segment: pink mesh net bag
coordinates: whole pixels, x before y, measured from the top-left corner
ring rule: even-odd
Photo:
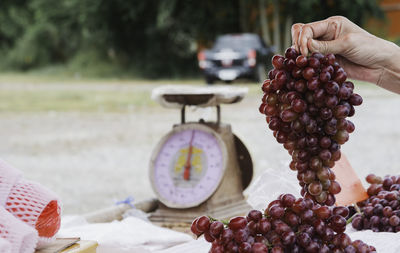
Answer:
[[[3,248],[6,253],[8,249],[10,253],[30,253],[34,252],[36,246],[38,241],[38,235],[36,230],[21,221],[8,212],[4,208],[0,207],[0,238],[5,240]],[[1,240],[0,242],[0,250],[2,249]],[[6,243],[9,242],[9,245]]]
[[[22,221],[29,225],[37,230],[40,237],[40,241],[46,242],[54,236],[59,229],[61,220],[60,211],[60,203],[56,195],[46,188],[39,184],[23,179],[21,175],[21,172],[0,159],[0,206],[4,206],[6,210]]]
[[[21,178],[21,172],[11,166],[4,161],[0,159],[0,206],[4,206],[10,192],[15,183]]]
[[[61,210],[58,199],[55,194],[41,185],[21,178],[15,183],[10,192],[6,201],[5,209],[11,213],[16,217],[37,230],[40,237],[40,241],[47,241],[53,237],[56,234],[60,227],[61,219]]]
[[[11,246],[10,242],[3,238],[0,238],[0,253],[11,253]]]

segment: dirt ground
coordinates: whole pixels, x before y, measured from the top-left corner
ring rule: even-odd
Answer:
[[[64,214],[81,214],[113,205],[117,201],[132,195],[137,201],[154,196],[148,178],[148,167],[151,154],[159,139],[170,130],[173,124],[179,122],[179,112],[174,109],[166,109],[154,104],[150,106],[134,106],[127,112],[80,111],[76,110],[60,112],[50,110],[35,112],[10,112],[3,110],[0,114],[0,157],[24,171],[26,178],[38,181],[55,191],[63,199]],[[380,175],[400,173],[400,96],[371,85],[362,84],[356,89],[364,98],[364,104],[356,109],[356,114],[352,119],[356,126],[356,130],[350,137],[350,141],[341,148],[361,178],[372,171]],[[289,159],[289,155],[274,139],[258,109],[261,93],[257,86],[246,84],[251,89],[248,95],[241,103],[222,106],[222,121],[232,124],[233,130],[247,146],[253,158],[256,177],[267,167],[280,169]],[[102,84],[72,85],[65,84],[56,86],[50,83],[40,84],[42,90],[61,89],[67,91],[74,89],[85,92],[107,89],[120,89],[119,84],[115,83],[111,86]],[[124,92],[140,92],[149,97],[152,89],[160,84],[123,84]],[[214,110],[188,110],[189,120],[199,117],[214,119]],[[15,85],[0,82],[0,94],[11,89],[30,89],[33,85],[22,83]]]

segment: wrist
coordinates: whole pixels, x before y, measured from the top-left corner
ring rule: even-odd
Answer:
[[[383,69],[390,70],[388,71],[396,73],[400,74],[400,47],[395,44],[392,42],[387,42],[386,50],[388,55],[385,62],[383,66]]]
[[[390,54],[384,64],[380,75],[378,80],[377,85],[389,90],[400,94],[400,48],[395,44],[391,42],[388,42],[386,50]]]
[[[400,94],[400,72],[395,72],[385,68],[384,70],[383,68],[381,75],[380,75],[378,80],[377,85],[381,87],[396,93]]]

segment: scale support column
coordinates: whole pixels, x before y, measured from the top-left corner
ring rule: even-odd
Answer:
[[[181,109],[181,124],[185,124],[186,122],[185,111],[186,113],[186,105],[183,105]],[[221,110],[220,105],[216,105],[217,122],[217,125],[220,125],[221,119]]]

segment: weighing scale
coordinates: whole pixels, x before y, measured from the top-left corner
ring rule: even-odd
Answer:
[[[232,131],[230,125],[221,122],[221,104],[231,104],[240,102],[247,92],[247,88],[233,87],[199,87],[177,86],[164,86],[153,90],[152,98],[160,103],[163,107],[181,109],[181,122],[173,126],[172,130],[161,139],[152,153],[149,174],[152,187],[159,201],[159,208],[151,214],[150,220],[155,223],[159,223],[163,225],[192,222],[195,217],[206,215],[220,219],[226,219],[234,216],[246,214],[251,208],[244,199],[243,191],[250,184],[253,174],[253,165],[249,152],[243,143]],[[186,122],[185,117],[187,106],[200,107],[216,107],[216,121],[207,121],[200,119],[196,122]]]

